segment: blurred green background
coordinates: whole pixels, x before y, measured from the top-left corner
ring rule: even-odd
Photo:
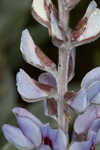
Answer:
[[[44,117],[41,103],[35,104],[28,104],[23,102],[18,94],[16,90],[16,73],[18,72],[19,68],[23,68],[30,76],[36,79],[38,78],[38,76],[42,71],[39,70],[31,66],[24,61],[20,52],[20,43],[21,33],[25,28],[29,29],[34,40],[43,50],[56,64],[58,60],[58,50],[52,45],[47,29],[42,26],[39,24],[32,18],[31,13],[31,6],[32,0],[0,0],[0,103],[0,127],[1,129],[2,124],[7,123],[11,123],[15,124],[14,116],[12,115],[11,110],[14,106],[21,106],[27,108],[35,114],[44,121],[48,120],[52,123],[52,119],[46,117],[46,120]],[[93,68],[97,66],[100,66],[100,39],[97,40],[97,41],[87,45],[82,46],[77,48],[76,59],[76,68],[75,70],[76,74],[70,85],[75,90],[79,88],[79,84],[82,78],[85,74],[87,72]],[[73,29],[77,23],[81,18],[84,14],[87,7],[90,1],[91,0],[81,0],[81,1],[77,7],[71,12],[70,21],[70,25]],[[0,149],[1,150],[3,146],[3,150],[8,150],[9,145],[5,146],[4,145],[6,141],[4,138],[0,129]],[[100,1],[99,0],[97,1],[99,8],[100,6]],[[57,4],[57,0],[53,0],[54,3]],[[41,113],[39,112],[41,109]],[[41,116],[39,115],[42,114]]]

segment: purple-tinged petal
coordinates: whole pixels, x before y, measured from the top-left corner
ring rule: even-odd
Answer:
[[[17,119],[19,126],[23,132],[25,136],[29,139],[30,139],[30,141],[37,147],[38,145],[39,147],[42,141],[42,138],[40,129],[36,124],[32,122],[33,121],[29,119],[24,117],[18,117],[17,115]]]
[[[92,83],[87,89],[87,93],[88,101],[91,102],[92,102],[92,101],[99,92],[100,94],[100,81],[96,81]],[[94,101],[94,103],[95,103],[95,102]]]
[[[42,73],[39,77],[39,79],[38,79],[40,83],[47,85],[49,85],[54,88],[56,89],[57,87],[55,78],[49,73]]]
[[[51,150],[51,148],[49,146],[45,145],[41,145],[39,149],[40,150]]]
[[[52,149],[57,150],[63,150],[61,149],[65,150],[67,145],[67,140],[65,135],[63,131],[59,129],[57,130],[58,129],[54,129],[50,128],[48,124],[47,124],[42,128],[41,129],[44,142],[44,144],[45,144],[49,145]]]
[[[54,143],[54,150],[66,150],[67,144],[68,144],[68,140],[65,135],[63,131],[60,129],[59,128],[57,132],[56,141]]]
[[[74,125],[74,129],[77,134],[79,134],[87,132],[87,131],[91,126],[91,125],[94,121],[95,120],[100,118],[100,106],[93,105],[89,107],[88,107],[87,111],[83,113],[83,114],[78,116],[76,120]]]
[[[20,48],[23,55],[26,61],[30,64],[38,68],[44,70],[49,71],[53,70],[52,71],[56,70],[56,66],[55,63],[52,62],[40,49],[37,45],[35,45],[34,41],[33,41],[31,36],[28,30],[26,29],[22,32],[21,43]]]
[[[36,117],[30,112],[23,108],[19,107],[15,107],[15,109],[14,107],[12,111],[16,117],[17,118],[18,117],[22,117],[30,119],[32,122],[33,120],[33,124],[34,123],[38,126],[40,127],[43,126],[43,123]]]
[[[67,103],[74,109],[78,112],[82,112],[86,109],[89,104],[87,97],[87,93],[85,89],[81,89],[77,94],[75,97],[75,99],[74,97],[72,101],[69,100]]]
[[[54,92],[53,88],[47,85],[41,84],[38,82],[30,78],[28,74],[26,73],[21,69],[20,68],[20,72],[17,73],[17,89],[19,93],[25,101],[29,102],[33,102],[37,101],[42,100],[46,97],[47,97],[53,93]]]
[[[8,141],[9,142],[15,146],[20,149],[24,148],[25,150],[29,150],[33,148],[34,148],[34,144],[32,144],[32,142],[26,137],[24,135],[21,131],[20,129],[10,125],[4,124],[6,125],[3,125],[2,129],[5,137]]]
[[[57,120],[56,116],[57,112],[57,103],[55,99],[54,98],[50,98],[48,99],[47,99],[43,101],[44,111],[46,116],[49,116],[56,120]]]
[[[81,85],[82,88],[88,88],[92,83],[96,81],[100,81],[100,67],[95,67],[97,68],[93,69],[86,74],[82,80]]]
[[[81,142],[75,142],[72,144],[71,145],[69,149],[70,150],[92,150],[91,147],[93,146],[91,141],[85,141]],[[93,148],[93,150],[94,150],[94,149]]]
[[[100,144],[100,119],[96,119],[91,126],[88,132],[88,137],[89,139],[92,138],[95,134],[96,138],[96,144]]]
[[[52,150],[55,143],[57,134],[57,130],[55,129],[50,128],[49,124],[46,124],[45,126],[41,128],[42,135],[44,143],[45,144],[50,146],[51,148]]]
[[[100,128],[100,119],[96,119],[96,121],[95,119],[88,132],[89,133],[91,131],[98,132],[98,131]]]

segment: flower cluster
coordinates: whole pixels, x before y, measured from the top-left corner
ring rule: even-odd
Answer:
[[[7,124],[3,125],[2,129],[5,136],[8,141],[12,144],[19,149],[30,150],[34,149],[43,150],[65,150],[67,145],[66,137],[64,133],[61,129],[54,129],[50,128],[49,124],[44,124],[37,118],[25,109],[18,107],[17,107],[12,110],[17,120],[19,127],[20,128],[14,127],[16,126],[9,125]]]

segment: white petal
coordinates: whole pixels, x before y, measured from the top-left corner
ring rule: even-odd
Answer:
[[[33,64],[40,65],[40,63],[39,59],[38,59],[34,49],[36,49],[36,46],[32,39],[32,38],[28,30],[26,28],[22,33],[21,41],[20,48],[21,51],[24,56],[25,60],[30,64],[35,65]]]
[[[47,97],[48,95],[49,94],[39,88],[35,83],[35,80],[31,79],[28,75],[29,74],[25,73],[22,69],[19,70],[21,71],[17,73],[17,89],[19,93],[22,97],[26,99],[31,99],[29,100],[34,99],[40,99],[44,97]]]
[[[86,40],[87,39],[97,36],[100,32],[100,9],[96,8],[92,13],[88,19],[87,26],[86,24],[86,29],[83,33],[78,39],[78,41]]]
[[[45,70],[52,70],[53,68],[53,72],[56,67],[56,65],[43,53],[37,45],[35,45],[34,41],[33,41],[31,36],[28,30],[26,28],[22,33],[20,48],[21,51],[24,57],[24,58],[26,61],[27,62],[32,65],[40,69]]]
[[[34,10],[33,14],[37,21],[39,21],[39,23],[40,23],[47,27],[48,22],[49,22],[46,9],[45,6],[45,1],[43,0],[33,0],[32,6],[33,12]],[[50,3],[50,0],[49,1]]]
[[[55,37],[60,40],[63,40],[62,35],[62,34],[58,25],[58,21],[57,21],[56,17],[55,17],[53,12],[52,11],[50,15],[51,23],[51,28],[52,36]]]
[[[96,9],[97,5],[97,3],[93,0],[92,0],[89,5],[86,12],[85,16],[88,17],[90,16],[92,12]]]
[[[26,138],[19,128],[13,127],[15,126],[7,125],[5,123],[5,126],[4,124],[2,128],[4,135],[8,141],[9,142],[15,146],[20,149],[24,148],[26,150],[26,149],[29,150],[33,148],[34,148],[34,146],[28,138]]]

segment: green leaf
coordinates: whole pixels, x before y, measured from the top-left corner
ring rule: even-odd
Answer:
[[[2,149],[3,150],[19,150],[13,146],[12,145],[8,143],[9,144],[5,144]]]

